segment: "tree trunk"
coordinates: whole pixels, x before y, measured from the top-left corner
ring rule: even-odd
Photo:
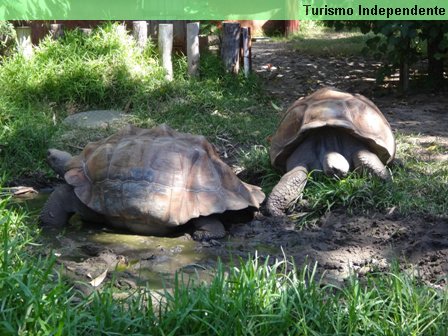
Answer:
[[[431,35],[428,36],[427,46],[428,56],[428,71],[429,79],[433,85],[437,85],[441,83],[444,78],[443,73],[444,69],[444,65],[443,58],[437,58],[436,54],[444,54],[447,52],[446,47],[442,50],[439,46],[442,41],[444,37],[444,33],[440,28],[436,35],[431,37]]]
[[[399,81],[400,87],[402,92],[405,93],[409,90],[409,65],[410,43],[410,39],[406,37],[407,38],[402,38],[403,42],[400,59]]]

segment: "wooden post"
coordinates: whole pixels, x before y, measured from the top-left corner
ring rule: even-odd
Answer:
[[[432,34],[429,34],[427,41],[428,67],[428,77],[429,81],[433,87],[438,87],[443,83],[444,79],[444,62],[446,62],[446,58],[448,47],[443,43],[445,36],[442,26],[442,21],[438,21],[441,23],[433,26],[431,30]],[[445,55],[445,57],[436,57],[437,54],[441,55]]]
[[[188,74],[191,76],[197,76],[199,73],[199,68],[198,70],[200,57],[199,44],[199,22],[187,23],[187,48],[188,70]]]
[[[82,33],[83,34],[87,36],[91,35],[92,31],[92,29],[90,28],[80,28],[80,30]]]
[[[171,57],[173,45],[173,24],[159,24],[158,39],[158,45],[161,61],[162,59],[162,65],[166,72],[165,79],[169,81],[173,80],[173,74],[172,61]]]
[[[31,58],[31,57],[33,53],[31,37],[31,27],[27,26],[23,26],[19,27],[16,27],[17,43],[17,49],[19,53],[23,55],[23,57],[27,59]]]
[[[242,27],[241,29],[242,41],[242,51],[243,65],[244,73],[245,77],[248,77],[252,69],[251,54],[251,31],[250,27]]]
[[[148,25],[146,21],[134,21],[132,22],[133,30],[133,36],[136,41],[137,47],[143,50],[146,46],[148,37]]]
[[[64,36],[63,24],[59,23],[55,24],[51,24],[50,27],[50,33],[53,39],[55,39],[55,40],[60,38]]]
[[[127,32],[126,27],[124,23],[122,23],[115,26],[115,31],[119,37],[122,42],[126,37],[127,35]]]
[[[400,63],[400,70],[399,77],[400,87],[403,93],[406,93],[409,89],[409,65],[407,57],[405,57],[407,56],[403,57]]]
[[[285,6],[286,4],[285,8],[288,14],[289,18],[297,18],[300,16],[298,15],[299,9],[299,3],[300,2],[296,1],[284,0],[286,1]],[[297,20],[286,20],[284,21],[285,27],[285,36],[288,37],[299,32],[299,21]]]
[[[285,35],[286,37],[290,37],[290,36],[298,33],[299,29],[299,21],[297,20],[286,20],[285,23]]]
[[[221,50],[221,57],[223,61],[226,71],[236,74],[238,73],[240,65],[239,61],[240,41],[241,30],[240,27],[240,23],[230,22],[225,22],[222,26],[223,30],[223,34]]]

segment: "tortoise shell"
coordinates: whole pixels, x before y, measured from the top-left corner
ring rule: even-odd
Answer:
[[[66,164],[65,180],[74,187],[75,194],[87,206],[97,212],[104,215],[112,222],[122,221],[126,222],[135,221],[145,225],[177,226],[183,224],[196,217],[222,213],[228,210],[239,210],[250,207],[257,208],[264,199],[264,195],[260,188],[243,182],[237,177],[230,167],[222,161],[212,145],[204,137],[178,132],[165,125],[149,129],[145,129],[129,126],[120,132],[100,141],[89,143],[79,155],[74,157]]]
[[[285,172],[286,160],[312,130],[317,130],[324,127],[337,127],[345,130],[354,136],[363,140],[371,151],[375,153],[385,165],[394,159],[395,151],[395,140],[390,126],[384,116],[372,101],[361,95],[345,93],[333,88],[325,87],[306,97],[298,99],[287,111],[280,123],[276,132],[272,138],[270,152],[271,165]],[[322,132],[322,137],[326,133]]]

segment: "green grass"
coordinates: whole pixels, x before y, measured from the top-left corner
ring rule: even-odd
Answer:
[[[397,265],[388,273],[373,273],[366,278],[360,279],[353,275],[343,287],[323,283],[315,273],[315,268],[306,266],[298,268],[287,260],[263,260],[255,256],[245,261],[239,260],[228,266],[218,265],[215,277],[208,283],[192,280],[187,284],[178,274],[172,288],[156,293],[144,286],[120,296],[114,285],[115,280],[108,281],[103,287],[86,296],[79,292],[61,277],[55,264],[56,256],[39,257],[40,248],[35,243],[35,223],[22,208],[8,208],[8,200],[0,200],[0,242],[3,246],[0,250],[0,334],[5,335],[188,335],[410,335],[446,335],[448,331],[448,292],[424,286],[411,276],[399,271]]]
[[[336,32],[334,29],[325,27],[317,23],[311,21],[301,27],[301,28],[297,34],[290,38],[293,48],[302,54],[321,57],[344,57],[361,55],[366,45],[366,41],[374,36],[373,34],[363,34],[360,32],[355,30],[351,31],[340,31]]]

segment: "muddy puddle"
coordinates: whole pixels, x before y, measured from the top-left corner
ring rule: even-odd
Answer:
[[[121,233],[114,233],[100,227],[90,228],[84,226],[75,226],[55,235],[53,231],[44,231],[42,238],[44,243],[50,246],[68,276],[77,280],[91,282],[106,272],[110,272],[110,278],[114,275],[126,278],[128,286],[147,284],[154,289],[159,289],[170,284],[176,272],[197,273],[207,277],[207,268],[202,266],[205,262],[206,256],[196,250],[195,242],[185,236],[173,238],[147,237]]]
[[[161,289],[165,287],[170,287],[177,273],[186,281],[194,280],[199,281],[209,279],[216,264],[216,256],[210,254],[203,250],[203,244],[195,242],[188,233],[181,234],[175,237],[160,237],[135,235],[124,232],[116,232],[106,227],[83,223],[75,214],[70,221],[70,225],[62,229],[43,229],[40,238],[40,243],[45,254],[52,254],[56,256],[60,272],[71,280],[87,283],[95,287],[100,286],[102,282],[115,278],[122,287],[132,288],[144,284],[153,289]],[[49,193],[45,192],[28,198],[15,198],[15,202],[35,213],[39,212],[48,197]]]

